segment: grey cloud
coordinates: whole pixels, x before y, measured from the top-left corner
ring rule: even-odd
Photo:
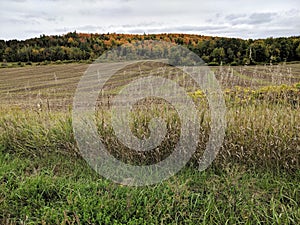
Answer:
[[[241,24],[248,25],[256,25],[260,24],[269,23],[277,16],[277,13],[269,12],[265,13],[260,13],[244,14],[230,14],[226,16],[225,17],[225,21],[228,22],[233,25],[243,25]]]
[[[55,22],[62,19],[58,17],[53,17],[43,14],[38,15],[34,14],[21,14],[17,16],[16,16],[13,18],[9,18],[6,20],[8,23],[19,24],[25,24],[34,25],[43,23],[43,21],[54,22]]]
[[[27,24],[27,21],[25,21],[22,19],[12,18],[10,18],[6,20],[6,23],[9,24]]]
[[[232,21],[243,18],[247,16],[246,14],[230,14],[226,16],[225,19]]]
[[[249,16],[249,24],[259,24],[271,22],[271,20],[278,14],[274,13],[254,13]]]

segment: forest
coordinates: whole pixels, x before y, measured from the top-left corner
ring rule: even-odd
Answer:
[[[222,64],[231,65],[243,65],[247,64],[252,65],[260,64],[299,61],[300,59],[300,36],[259,39],[248,39],[248,40],[236,38],[215,37],[199,35],[185,34],[145,34],[141,35],[133,34],[118,34],[114,33],[100,34],[92,34],[78,33],[76,31],[61,35],[53,35],[49,36],[43,35],[39,37],[25,40],[0,40],[0,59],[2,67],[8,62],[27,62],[66,61],[94,60],[111,48],[125,44],[131,45],[134,49],[134,44],[143,40],[161,40],[185,46],[199,56],[209,65],[218,65]],[[145,50],[145,54],[164,57],[164,52],[159,49],[151,47]]]

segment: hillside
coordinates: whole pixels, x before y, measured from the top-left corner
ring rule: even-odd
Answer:
[[[256,64],[300,61],[300,36],[294,37],[271,38],[254,40],[250,39],[247,40],[234,38],[214,37],[198,35],[182,34],[146,34],[142,35],[109,33],[105,34],[89,34],[77,33],[76,31],[61,35],[50,36],[42,35],[39,37],[26,40],[10,40],[8,41],[0,40],[0,60],[2,62],[2,67],[5,67],[7,62],[24,62],[63,61],[94,60],[106,51],[114,47],[124,44],[133,45],[139,41],[144,40],[161,40],[174,43],[185,46],[194,52],[210,65],[229,64],[233,65]],[[150,54],[156,54],[157,49],[151,49]]]

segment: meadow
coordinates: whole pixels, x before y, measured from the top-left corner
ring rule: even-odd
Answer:
[[[92,170],[79,153],[73,133],[72,120],[72,104],[75,91],[80,78],[89,65],[72,63],[73,64],[39,65],[0,69],[0,224],[7,224],[300,224],[300,218],[300,69],[300,64],[290,64],[247,66],[226,66],[210,67],[220,84],[223,92],[227,109],[226,116],[227,125],[224,142],[217,157],[207,170],[199,172],[197,163],[202,154],[209,136],[210,118],[205,93],[193,86],[189,80],[184,81],[184,76],[174,77],[177,82],[186,86],[188,93],[199,107],[201,118],[201,135],[197,151],[187,165],[178,174],[158,184],[144,187],[130,187],[116,184],[102,177]],[[120,72],[110,80],[103,96],[98,101],[97,121],[99,135],[115,157],[132,164],[154,163],[167,156],[178,139],[178,118],[172,107],[165,103],[148,99],[136,106],[133,117],[132,130],[139,137],[149,136],[148,123],[153,114],[160,114],[168,123],[168,135],[162,148],[157,152],[146,154],[138,154],[123,147],[116,139],[109,123],[110,99],[114,97],[123,86],[133,80],[140,70],[139,66],[126,69],[134,73]],[[151,71],[151,64],[143,64],[143,71]],[[148,105],[155,102],[153,111],[144,111]],[[162,109],[167,111],[165,116]]]

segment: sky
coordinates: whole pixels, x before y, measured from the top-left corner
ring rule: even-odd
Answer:
[[[37,37],[43,34],[48,35],[64,34],[73,31],[88,33],[106,33],[110,32],[140,34],[147,33],[182,33],[241,38],[252,39],[272,37],[300,36],[300,0],[294,0],[182,0],[62,0],[0,0],[0,39],[8,40],[15,39],[25,39]]]

